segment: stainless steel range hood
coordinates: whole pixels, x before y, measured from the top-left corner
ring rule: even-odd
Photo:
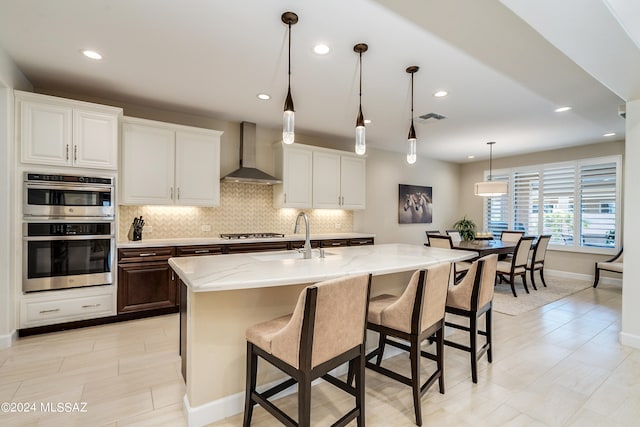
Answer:
[[[254,184],[271,185],[281,183],[282,181],[256,168],[256,124],[249,122],[241,122],[240,137],[240,168],[222,178],[221,181]]]

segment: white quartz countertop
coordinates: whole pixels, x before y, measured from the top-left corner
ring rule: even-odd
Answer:
[[[313,259],[302,259],[302,254],[297,251],[282,251],[191,257],[169,258],[169,263],[185,284],[194,292],[223,291],[289,285],[322,281],[346,275],[371,273],[375,275],[395,273],[423,268],[441,262],[461,261],[476,257],[478,253],[471,251],[442,249],[409,244],[381,244],[375,245],[329,248],[325,249],[325,258],[319,258],[319,249],[313,249]]]
[[[266,242],[291,241],[305,240],[305,234],[289,234],[283,237],[240,239],[226,239],[218,237],[179,238],[157,239],[145,239],[138,241],[118,241],[117,248],[156,247],[163,246],[181,246],[196,245],[219,244],[255,243]],[[336,233],[334,234],[313,234],[310,236],[311,240],[347,239],[368,238],[375,237],[375,234],[369,233]]]

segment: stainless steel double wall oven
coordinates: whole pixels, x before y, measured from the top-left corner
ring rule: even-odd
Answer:
[[[100,285],[109,285],[113,283],[113,275],[115,247],[115,215],[114,178],[71,175],[62,175],[25,172],[23,187],[23,292],[30,292]]]

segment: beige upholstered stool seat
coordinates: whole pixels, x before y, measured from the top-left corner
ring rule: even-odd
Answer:
[[[257,403],[287,426],[310,426],[311,381],[320,377],[355,397],[355,407],[333,425],[344,425],[355,418],[358,426],[364,426],[364,384],[366,319],[370,287],[371,275],[358,275],[329,280],[307,287],[300,294],[293,313],[254,325],[246,330],[247,350],[247,378],[243,426],[250,426],[254,407]],[[257,382],[258,356],[290,377],[262,393],[256,390]],[[268,399],[296,384],[298,385],[298,418],[297,422]],[[349,364],[349,377],[347,382],[332,376],[328,372],[345,363]],[[355,387],[350,385],[355,375]]]

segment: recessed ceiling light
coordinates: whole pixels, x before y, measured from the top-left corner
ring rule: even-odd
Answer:
[[[102,55],[95,51],[89,50],[83,50],[82,52],[86,57],[97,60],[102,59]]]
[[[323,44],[319,44],[313,47],[314,52],[319,55],[326,55],[328,52],[329,54],[330,49],[327,45]]]
[[[475,157],[475,155],[470,155],[466,157],[469,159],[474,159]]]
[[[268,94],[264,93],[259,93],[258,95],[257,93],[257,98],[261,100],[268,100],[272,97]]]
[[[436,92],[432,95],[435,97],[444,97],[448,95],[448,92],[443,90],[441,90]]]
[[[565,107],[560,107],[554,110],[556,112],[563,112],[571,110],[572,108],[568,106],[563,106]]]
[[[606,137],[614,136],[617,134],[613,132],[609,133],[607,133],[602,136]]]
[[[366,124],[370,124],[372,121],[369,119],[365,119],[364,122]]]

